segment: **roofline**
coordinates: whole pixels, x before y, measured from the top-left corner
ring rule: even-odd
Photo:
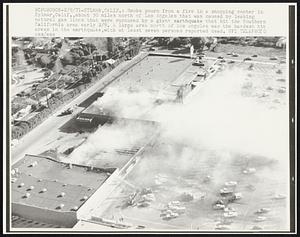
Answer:
[[[74,163],[59,161],[51,157],[41,155],[37,155],[25,154],[25,155],[20,161],[26,157],[27,156],[29,156],[41,159],[47,159],[52,161],[58,163],[66,165],[72,164],[72,166],[75,166],[81,168],[89,168],[93,167],[94,169],[92,170],[90,171],[95,171],[93,170],[95,169],[99,170],[103,172],[107,172],[112,173],[118,168],[112,167],[106,168],[91,166],[82,165]],[[19,162],[14,163],[16,164]]]

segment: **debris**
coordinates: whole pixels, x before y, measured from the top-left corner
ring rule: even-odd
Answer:
[[[225,218],[226,219],[222,219],[219,223],[216,224],[219,225],[229,225],[233,223],[233,220]]]
[[[155,198],[154,194],[150,193],[149,194],[143,195],[142,195],[141,199],[145,201],[152,202],[150,201],[155,201]]]
[[[274,199],[278,200],[283,199],[287,198],[286,197],[286,196],[282,194],[278,194],[276,195],[275,195]]]
[[[189,202],[193,200],[194,198],[194,196],[192,194],[185,192],[180,196],[180,200],[185,202]]]
[[[235,181],[228,181],[230,182],[225,182],[225,186],[236,186],[237,184],[237,182]]]
[[[144,229],[146,227],[142,225],[138,225],[137,228],[138,229]]]
[[[151,189],[152,188],[143,188],[141,192],[142,195],[147,194],[153,193]]]
[[[242,193],[236,193],[232,196],[236,199],[234,200],[238,200],[242,198]]]
[[[223,214],[225,218],[231,218],[239,216],[238,215],[236,211],[228,211],[230,212],[226,212]]]
[[[138,202],[137,205],[139,207],[146,207],[150,206],[150,202],[148,201],[141,201],[143,202]]]
[[[225,205],[223,204],[215,204],[213,207],[214,210],[223,210],[225,207]]]
[[[231,229],[227,226],[221,225],[219,225],[214,229],[219,230],[229,230]]]
[[[253,225],[252,230],[262,230],[262,228],[258,226],[254,226]]]
[[[169,205],[173,205],[177,206],[181,205],[180,201],[172,201],[167,204]]]
[[[227,207],[223,209],[225,210],[223,211],[228,212],[235,212],[236,210],[232,207]]]
[[[186,208],[180,205],[182,204],[178,201],[172,201],[167,204],[165,209],[162,210],[160,216],[163,217],[163,220],[169,220],[173,218],[175,218],[185,213],[186,209]]]
[[[159,174],[155,176],[155,183],[156,185],[160,185],[166,182],[167,182],[167,176],[162,174]]]
[[[184,207],[178,206],[174,206],[170,205],[169,207],[168,205],[169,210],[170,210],[179,214],[184,214],[186,210],[186,208]]]
[[[227,188],[224,188],[220,189],[220,194],[223,196],[228,195],[233,193],[233,191]]]
[[[269,96],[269,93],[267,92],[261,92],[263,93],[259,96],[261,97],[265,97]]]
[[[160,216],[163,217],[163,220],[168,220],[179,217],[179,214],[175,212],[172,212],[174,211],[168,209],[168,210],[162,212]]]
[[[128,205],[134,205],[137,194],[137,192],[135,192],[129,196],[129,200],[127,202]]]
[[[266,220],[267,218],[263,216],[259,216],[253,221],[257,222],[261,222]]]
[[[251,89],[253,87],[253,83],[248,81],[249,82],[245,82],[242,87],[244,89]]]
[[[206,193],[202,193],[199,197],[200,200],[204,200],[206,195]]]
[[[177,213],[172,212],[169,214],[165,214],[167,215],[163,216],[163,220],[169,220],[175,218],[176,218],[180,215]]]
[[[219,204],[225,205],[224,204],[223,200],[217,200],[214,204],[214,205]]]
[[[250,184],[245,187],[251,191],[253,191],[257,188],[253,187],[255,186]]]
[[[278,92],[281,93],[285,93],[286,91],[287,90],[283,87],[282,87],[278,89]]]
[[[229,197],[228,202],[230,202],[228,203],[233,202],[237,200],[240,200],[242,198],[242,194],[240,193],[237,193],[233,194],[233,195]]]
[[[258,209],[255,213],[256,214],[262,214],[267,213],[271,210],[268,208],[262,208]]]
[[[244,172],[242,173],[247,174],[252,174],[256,172],[256,169],[254,168],[248,168],[242,171]]]
[[[211,180],[211,176],[207,175],[204,179],[203,182],[205,183],[209,183]]]

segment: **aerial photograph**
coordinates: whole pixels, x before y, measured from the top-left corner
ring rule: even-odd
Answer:
[[[288,66],[285,37],[275,36],[271,37],[59,37],[52,38],[24,37],[12,37],[10,44],[10,147],[11,153],[10,181],[11,227],[15,230],[37,230],[45,229],[52,231],[67,229],[77,231],[210,231],[218,232],[231,231],[285,231],[290,229],[289,164],[289,90]]]

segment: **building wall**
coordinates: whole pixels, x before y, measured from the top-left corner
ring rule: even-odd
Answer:
[[[98,188],[92,196],[81,206],[77,212],[77,217],[79,220],[88,218],[92,210],[100,205],[111,193],[119,183],[119,169],[117,168],[110,176],[102,185],[102,186]]]
[[[29,219],[35,220],[51,224],[59,225],[68,227],[72,227],[77,223],[76,212],[68,212],[51,210],[22,204],[16,203],[12,203],[12,211],[13,215],[16,215],[24,218]]]

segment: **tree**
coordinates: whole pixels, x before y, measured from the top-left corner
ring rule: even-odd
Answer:
[[[191,43],[194,47],[194,49],[198,51],[202,51],[205,45],[205,42],[203,38],[201,37],[194,37],[192,38],[191,39]]]
[[[154,38],[158,41],[158,45],[161,46],[167,46],[169,43],[171,38],[169,37],[158,37]]]
[[[182,42],[180,38],[178,37],[174,37],[176,38],[171,38],[169,42],[168,43],[168,47],[171,48],[176,48],[181,46],[182,44]]]

